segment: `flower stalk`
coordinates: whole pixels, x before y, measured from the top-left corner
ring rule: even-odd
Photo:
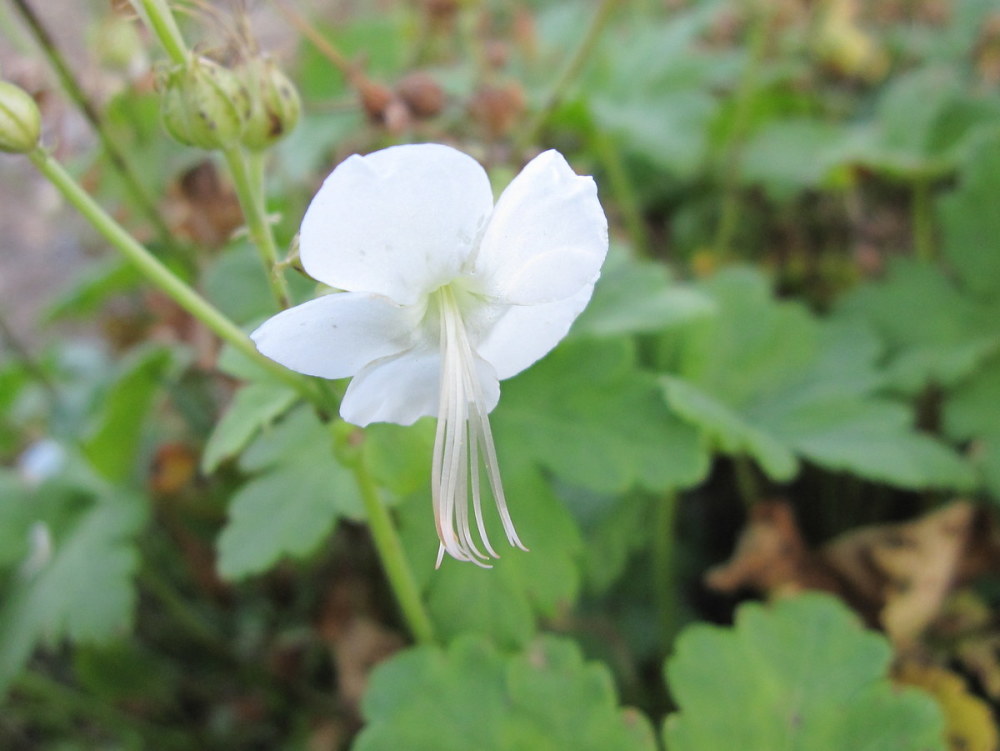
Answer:
[[[411,633],[417,643],[428,644],[435,642],[433,626],[422,600],[421,595],[400,538],[387,508],[379,496],[378,489],[365,462],[362,454],[351,465],[361,494],[373,540],[386,574]]]
[[[157,37],[170,58],[176,64],[182,65],[186,63],[189,55],[188,50],[180,30],[166,0],[132,0],[132,5]]]
[[[267,218],[264,198],[263,171],[250,168],[245,150],[233,138],[233,143],[220,148],[226,161],[251,239],[257,248],[267,273],[270,287],[276,301],[281,308],[288,308],[290,301],[287,286],[279,265],[277,251],[270,223]],[[195,60],[188,49],[171,10],[164,0],[133,0],[133,4],[155,34],[171,59],[178,67],[189,68]]]
[[[26,155],[36,167],[108,242],[137,267],[146,278],[217,335],[271,374],[292,386],[306,398],[314,401],[317,395],[309,382],[260,354],[245,333],[229,319],[171,271],[110,216],[45,149],[38,147]]]
[[[231,147],[223,151],[243,213],[246,219],[248,232],[257,248],[266,271],[273,296],[282,309],[289,307],[290,303],[289,293],[279,260],[270,222],[267,217],[264,195],[263,171],[260,167],[261,154],[249,155],[241,147]],[[250,160],[256,160],[258,168],[255,168]]]

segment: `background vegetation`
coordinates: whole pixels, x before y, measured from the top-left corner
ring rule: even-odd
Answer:
[[[298,126],[265,152],[197,150],[172,141],[161,127],[161,91],[170,51],[126,3],[82,3],[66,18],[51,4],[13,0],[3,6],[3,77],[28,89],[42,107],[43,145],[111,216],[84,224],[20,155],[0,159],[8,215],[22,192],[45,196],[16,227],[65,227],[87,256],[82,268],[50,263],[43,300],[18,290],[38,234],[12,231],[2,239],[0,432],[0,745],[9,749],[179,748],[424,749],[996,749],[1000,673],[995,504],[1000,497],[1000,26],[996,0],[628,1],[429,0],[335,3],[177,3],[179,27],[188,47],[233,69],[271,53],[303,97]],[[343,382],[325,387],[266,368],[240,348],[241,333],[275,312],[282,282],[296,302],[314,296],[316,284],[295,269],[294,237],[305,206],[328,171],[348,154],[422,140],[451,143],[482,160],[499,190],[538,149],[558,147],[580,174],[594,174],[612,226],[612,249],[592,303],[552,355],[508,382],[492,419],[511,510],[530,553],[508,552],[489,572],[448,560],[437,572],[428,488],[433,422],[355,430],[334,416]],[[151,272],[106,235],[111,217],[220,313],[216,320]],[[408,600],[384,564],[402,566],[417,597]],[[274,234],[279,283],[265,248]]]

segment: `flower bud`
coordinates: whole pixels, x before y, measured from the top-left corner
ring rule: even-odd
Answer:
[[[270,147],[294,129],[298,122],[301,110],[301,101],[295,86],[288,78],[271,60],[254,58],[243,70],[244,83],[249,93],[250,101],[250,113],[242,139],[243,145],[254,150],[262,150]]]
[[[186,65],[174,67],[167,72],[162,85],[162,117],[164,125],[171,136],[183,144],[208,149],[227,147],[238,141],[242,135],[249,112],[249,99],[247,91],[235,73],[203,57],[193,57]]]
[[[0,81],[0,151],[11,153],[27,153],[35,149],[40,138],[41,116],[36,102],[29,94],[19,87],[6,81]]]

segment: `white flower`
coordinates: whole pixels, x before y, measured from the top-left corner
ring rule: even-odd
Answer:
[[[344,420],[359,426],[381,421],[407,425],[424,416],[438,417],[432,469],[432,493],[440,550],[460,560],[481,563],[498,555],[488,540],[482,512],[480,476],[482,462],[509,544],[525,549],[514,529],[505,500],[488,416],[499,400],[499,381],[519,373],[553,348],[588,302],[608,248],[607,225],[592,178],[577,176],[558,152],[549,150],[532,160],[494,203],[488,176],[474,159],[445,145],[425,144],[393,147],[345,160],[329,176],[307,210],[300,232],[300,257],[308,274],[339,291],[279,313],[251,334],[261,353],[298,372],[332,379],[353,376],[339,409]],[[476,545],[470,526],[469,495],[475,522],[485,553]]]

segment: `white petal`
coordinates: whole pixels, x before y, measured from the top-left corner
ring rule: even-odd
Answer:
[[[305,213],[300,234],[300,255],[304,268],[313,277],[335,288],[382,295],[405,305],[454,278],[474,247],[492,209],[492,192],[486,173],[474,159],[452,148],[434,143],[391,147],[362,157],[355,155],[342,162],[326,180]]]
[[[593,178],[576,175],[559,152],[550,150],[533,159],[505,190],[496,205],[475,260],[475,273],[484,292],[503,301],[519,304],[529,304],[567,299],[595,280],[606,255],[608,246],[607,221],[598,199]]]
[[[327,378],[340,378],[353,375],[365,365],[375,360],[399,353],[413,347],[417,333],[414,319],[421,311],[397,305],[377,296],[360,293],[333,293],[283,311],[266,321],[250,335],[262,354],[297,372]]]
[[[425,416],[438,416],[441,353],[438,348],[419,347],[405,353],[370,363],[359,372],[351,382],[341,403],[340,414],[349,423],[363,427],[373,422],[386,422],[408,425]],[[478,358],[476,363],[483,395],[483,402],[487,412],[495,407],[499,399],[499,383],[492,366],[484,360]]]
[[[508,378],[520,372],[548,353],[567,333],[573,322],[589,302],[594,287],[592,283],[586,285],[572,297],[555,302],[536,305],[515,305],[507,308],[480,341],[476,349],[478,354],[493,365],[500,380]]]

